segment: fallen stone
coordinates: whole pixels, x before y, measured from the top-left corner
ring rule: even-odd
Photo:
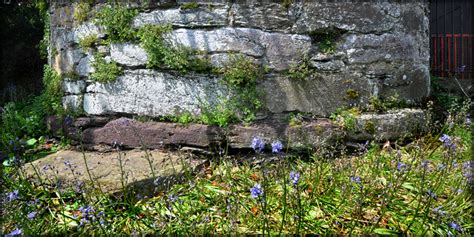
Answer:
[[[103,193],[121,193],[124,189],[133,190],[142,195],[149,195],[159,191],[163,191],[180,180],[186,170],[195,170],[200,168],[206,161],[186,153],[177,153],[149,150],[146,152],[141,150],[119,151],[106,153],[88,152],[83,152],[68,150],[62,150],[58,152],[24,165],[24,169],[27,177],[37,183],[58,188],[63,191],[69,189],[82,193],[86,191],[93,185],[96,189],[100,189]],[[93,181],[89,178],[87,166]]]

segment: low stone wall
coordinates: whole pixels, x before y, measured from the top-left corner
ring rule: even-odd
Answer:
[[[416,102],[429,94],[429,70],[428,5],[427,1],[384,1],[380,2],[352,1],[294,1],[290,4],[255,1],[200,1],[196,4],[167,0],[163,1],[152,1],[147,5],[128,4],[129,8],[138,7],[139,12],[130,22],[131,29],[138,29],[147,25],[169,25],[173,29],[162,36],[169,46],[184,47],[199,53],[217,69],[226,65],[233,54],[239,54],[264,68],[264,76],[257,81],[257,90],[261,91],[262,111],[269,113],[283,113],[293,111],[306,112],[321,117],[329,117],[337,108],[354,105],[366,105],[371,97],[385,98],[396,94],[408,102]],[[213,106],[232,96],[232,92],[225,83],[221,83],[222,75],[213,71],[204,73],[190,72],[182,74],[172,70],[146,67],[150,57],[140,42],[114,42],[103,44],[110,36],[105,28],[94,20],[94,13],[107,6],[103,4],[91,5],[84,21],[78,21],[79,3],[52,2],[51,11],[50,63],[64,78],[63,87],[65,94],[63,101],[65,107],[83,111],[88,115],[128,114],[132,115],[167,116],[186,111],[199,116],[203,104]],[[107,62],[116,62],[124,71],[112,82],[102,83],[92,80],[90,76],[95,70],[93,66],[98,51]],[[79,44],[90,36],[97,37],[98,42],[92,43],[89,48],[82,49]],[[295,78],[294,73],[303,74],[303,78]]]

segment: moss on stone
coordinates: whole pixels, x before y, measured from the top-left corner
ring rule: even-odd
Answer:
[[[197,9],[199,7],[198,3],[194,2],[190,2],[188,3],[183,3],[180,7],[181,10],[188,10]]]

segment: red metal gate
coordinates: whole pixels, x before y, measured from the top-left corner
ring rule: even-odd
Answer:
[[[431,37],[430,44],[431,51],[430,56],[431,71],[432,75],[440,77],[448,77],[456,73],[459,79],[473,80],[474,76],[473,68],[474,66],[473,53],[474,49],[473,44],[474,39],[473,20],[474,1],[470,0],[431,0],[430,9],[430,33]]]

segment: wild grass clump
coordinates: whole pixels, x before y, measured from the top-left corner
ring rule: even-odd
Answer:
[[[253,150],[249,156],[228,158],[225,153],[214,159],[199,173],[185,172],[182,182],[165,191],[156,192],[147,197],[136,195],[125,188],[123,195],[117,196],[103,194],[78,184],[66,189],[59,179],[54,186],[41,186],[24,178],[22,165],[9,164],[2,169],[1,233],[21,232],[27,235],[46,235],[53,234],[76,235],[112,235],[120,233],[131,235],[162,234],[260,234],[269,235],[286,234],[391,235],[440,236],[473,234],[472,176],[472,160],[471,139],[473,126],[467,116],[468,107],[463,107],[451,113],[445,126],[420,138],[405,143],[389,142],[382,144],[368,142],[358,154],[343,154],[336,159],[327,159],[315,153],[308,157],[295,156],[285,151],[288,141],[265,141],[255,136],[249,143]],[[62,167],[41,167],[36,170],[39,174],[44,169],[53,169],[64,172]],[[75,167],[64,163],[69,172]]]

